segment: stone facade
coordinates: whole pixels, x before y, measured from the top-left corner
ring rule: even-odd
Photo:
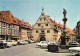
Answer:
[[[30,36],[30,33],[27,32],[31,30],[30,29],[24,28],[21,27],[19,31],[19,40],[28,40]]]
[[[50,21],[50,16],[45,15],[44,10],[42,10],[41,14],[36,23],[32,28],[32,32],[33,40],[36,41],[50,40],[53,41],[58,41],[59,37],[58,35],[58,31],[55,29],[58,28],[54,25],[52,25],[52,23]],[[56,24],[56,22],[53,23]]]
[[[80,21],[77,22],[76,31],[76,36],[80,38]]]

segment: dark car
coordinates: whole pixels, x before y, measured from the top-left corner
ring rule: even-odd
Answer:
[[[8,45],[7,44],[6,40],[0,40],[0,48],[4,48]]]

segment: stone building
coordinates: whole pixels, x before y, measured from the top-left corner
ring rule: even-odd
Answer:
[[[76,31],[76,35],[79,39],[80,37],[80,21],[77,22]]]
[[[30,35],[31,25],[27,22],[25,22],[21,20],[20,24],[21,22],[22,24],[19,28],[19,40],[26,40],[30,39]]]
[[[57,23],[50,18],[50,16],[49,16],[44,13],[44,9],[43,8],[40,16],[35,24],[32,28],[32,32],[33,40],[36,41],[40,41],[49,40],[56,41],[60,38],[58,36]]]
[[[0,39],[10,40],[10,39],[13,39],[13,40],[18,40],[19,38],[20,40],[24,40],[22,38],[24,38],[25,37],[25,39],[28,38],[27,31],[29,31],[31,28],[30,24],[28,22],[27,23],[23,21],[22,23],[22,20],[19,19],[13,16],[12,13],[10,11],[0,11]],[[19,34],[23,32],[24,34]],[[24,37],[22,37],[22,35],[24,35]],[[22,31],[25,30],[25,31]],[[22,30],[22,29],[24,29]],[[25,32],[26,31],[26,32]],[[25,35],[24,34],[25,34]],[[21,36],[20,36],[21,35]]]
[[[63,30],[63,26],[64,27],[62,24],[58,24],[54,19],[54,21],[49,17],[51,16],[49,16],[44,13],[44,9],[42,7],[42,11],[41,14],[38,19],[37,21],[32,28],[32,32],[33,40],[36,41],[43,41],[47,40],[45,41],[49,40],[57,42],[58,41]],[[72,35],[72,32],[70,31],[73,31],[69,29],[71,28],[67,28],[67,32],[71,33]]]

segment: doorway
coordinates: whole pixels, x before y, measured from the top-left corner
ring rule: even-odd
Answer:
[[[40,39],[40,41],[46,41],[46,39],[43,35]]]

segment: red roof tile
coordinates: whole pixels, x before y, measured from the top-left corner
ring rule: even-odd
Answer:
[[[73,31],[76,35],[76,28],[74,28]]]
[[[50,21],[52,25],[56,25],[57,27],[61,27],[61,31],[62,29],[63,31],[64,25],[60,24],[56,24],[58,23],[54,20],[54,22],[51,18],[47,16],[48,20]],[[74,32],[68,27],[65,29],[70,32],[68,33],[70,34],[74,34]]]
[[[31,26],[27,21],[27,23],[22,20],[21,20],[17,18],[13,17],[12,13],[9,11],[0,11],[0,19],[1,17],[0,21],[6,22],[6,23],[18,25],[22,27],[29,28],[31,28]]]
[[[72,35],[76,34],[68,27],[66,28],[68,32],[69,30],[69,34],[74,34]]]

